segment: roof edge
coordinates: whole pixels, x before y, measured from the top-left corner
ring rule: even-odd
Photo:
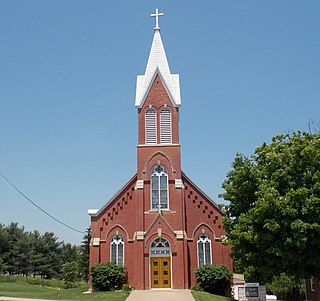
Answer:
[[[109,199],[101,209],[90,209],[88,210],[88,214],[92,217],[96,217],[100,215],[102,211],[104,211],[112,201],[116,199],[129,185],[137,176],[137,173],[135,173],[118,191]]]
[[[182,171],[181,170],[182,177],[183,177],[188,181],[194,186],[195,186],[195,188],[199,190],[201,194],[203,194],[217,209],[222,215],[226,215],[226,212],[220,208],[216,202],[210,197],[196,184]]]
[[[137,78],[137,85],[135,105],[138,109],[142,108],[149,93],[156,77],[158,75],[159,75],[167,93],[170,99],[175,107],[180,107],[181,105],[180,87],[179,78],[179,74],[170,74],[171,80],[174,81],[173,77],[174,78],[176,78],[176,81],[178,85],[178,91],[170,91],[170,88],[169,88],[167,83],[158,66],[155,70],[153,75],[143,96],[141,96],[141,91],[138,92],[138,85],[140,91],[141,87],[142,86],[140,86],[145,79],[145,75],[138,75]],[[178,94],[179,95],[174,95],[174,94]]]

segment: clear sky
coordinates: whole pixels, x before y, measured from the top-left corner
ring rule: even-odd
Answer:
[[[320,0],[215,1],[155,1],[151,0],[129,1],[67,0],[33,1],[0,0],[0,171],[32,200],[55,217],[84,232],[89,225],[88,208],[101,208],[136,171],[137,112],[134,106],[136,75],[144,73],[153,35],[155,20],[148,15],[158,9],[166,15],[159,20],[163,41],[172,73],[180,73],[182,104],[180,112],[180,140],[182,147],[182,165],[184,172],[217,202],[222,202],[217,195],[222,192],[221,185],[237,152],[249,155],[265,141],[269,142],[274,135],[294,130],[308,130],[308,120],[320,121]],[[29,230],[50,231],[66,242],[80,244],[83,235],[65,228],[49,218],[29,203],[0,177],[0,223],[18,222]]]

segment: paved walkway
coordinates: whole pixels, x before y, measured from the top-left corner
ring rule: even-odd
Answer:
[[[126,301],[194,301],[194,299],[191,294],[190,290],[173,290],[169,289],[167,290],[136,290],[132,291],[128,298],[127,297]]]

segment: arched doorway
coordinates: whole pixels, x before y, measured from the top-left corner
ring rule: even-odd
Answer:
[[[157,238],[151,243],[150,250],[150,272],[151,288],[171,288],[171,250],[169,242],[163,238]]]

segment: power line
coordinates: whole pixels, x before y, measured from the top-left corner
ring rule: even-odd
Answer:
[[[1,177],[4,179],[18,192],[33,205],[41,211],[52,219],[54,220],[65,227],[66,227],[76,232],[81,233],[86,233],[83,231],[81,231],[74,228],[70,226],[56,218],[52,215],[43,209],[38,205],[34,202],[28,197],[11,182],[5,175],[0,172]]]

